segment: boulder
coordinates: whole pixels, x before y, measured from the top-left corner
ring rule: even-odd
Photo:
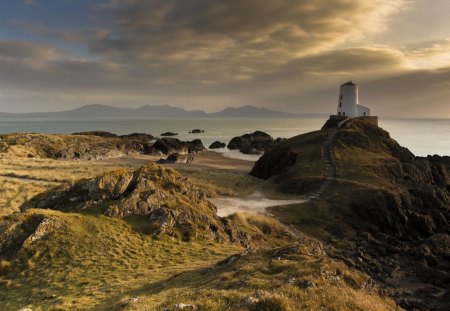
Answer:
[[[189,142],[187,142],[188,148],[189,153],[196,153],[201,152],[205,150],[207,150],[206,149],[203,144],[201,140],[200,139],[196,139]]]
[[[222,142],[218,141],[216,141],[212,143],[209,147],[209,149],[216,149],[225,148],[226,146],[226,144]]]
[[[187,144],[175,138],[171,138],[167,137],[168,138],[163,138],[156,140],[154,144],[152,145],[152,149],[157,150],[164,154],[173,154],[171,153],[185,154],[189,153],[189,148]]]
[[[238,150],[243,153],[256,154],[262,153],[274,147],[275,144],[281,141],[275,142],[271,136],[264,132],[260,131],[255,132],[250,134],[246,134],[238,137],[234,137],[227,146],[229,150]]]

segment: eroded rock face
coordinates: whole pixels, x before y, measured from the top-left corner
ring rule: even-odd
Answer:
[[[275,140],[268,134],[261,131],[257,131],[250,134],[246,134],[238,137],[234,137],[227,146],[228,149],[233,150],[238,150],[245,154],[259,154],[264,152],[270,149],[280,142],[280,139]]]

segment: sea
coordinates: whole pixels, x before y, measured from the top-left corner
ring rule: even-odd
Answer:
[[[212,118],[186,119],[100,119],[79,120],[75,119],[0,119],[0,133],[28,132],[37,133],[51,133],[66,134],[75,132],[99,130],[106,131],[121,135],[137,132],[152,134],[156,137],[165,132],[169,131],[178,133],[177,139],[186,140],[201,139],[205,146],[209,146],[213,142],[217,140],[227,143],[234,137],[260,130],[268,133],[273,137],[289,138],[304,133],[320,129],[326,120],[322,118]],[[418,156],[437,155],[450,155],[450,119],[401,119],[379,118],[379,125],[390,133],[391,137]],[[238,152],[223,149],[219,151],[230,157],[256,160],[258,156],[243,155]],[[194,129],[200,129],[206,132],[199,134],[189,134]]]

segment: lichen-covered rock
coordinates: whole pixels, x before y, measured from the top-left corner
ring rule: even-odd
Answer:
[[[32,234],[28,236],[28,238],[23,242],[22,247],[27,247],[39,240],[45,237],[51,233],[59,229],[65,225],[65,223],[60,219],[56,217],[47,217],[42,219],[42,220]]]
[[[94,200],[99,200],[114,199],[119,197],[126,191],[130,184],[133,178],[133,174],[131,172],[124,170],[118,170],[107,173],[100,177],[94,179],[86,185],[88,187],[89,197]]]
[[[32,208],[56,209],[66,211],[77,211],[88,208],[101,208],[104,214],[111,216],[124,217],[130,215],[141,215],[149,218],[152,229],[152,236],[169,236],[187,240],[194,238],[211,239],[219,241],[230,241],[230,236],[226,231],[226,227],[216,213],[216,207],[205,198],[205,194],[194,186],[189,180],[173,170],[163,168],[155,164],[149,164],[132,173],[125,170],[114,171],[95,178],[80,181],[72,185],[62,186],[42,194],[38,195],[22,206],[23,211]]]
[[[14,214],[4,218],[0,224],[0,258],[4,258],[9,259],[14,257],[19,252],[25,249],[64,226],[66,224],[60,219],[53,216],[45,216],[37,214],[26,215]]]

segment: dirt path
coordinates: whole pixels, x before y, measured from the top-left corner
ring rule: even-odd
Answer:
[[[32,183],[36,182],[58,184],[59,184],[65,181],[60,182],[50,181],[42,179],[34,178],[23,176],[2,175],[1,175],[0,174],[0,178],[7,180],[15,181],[19,181],[25,183]]]

